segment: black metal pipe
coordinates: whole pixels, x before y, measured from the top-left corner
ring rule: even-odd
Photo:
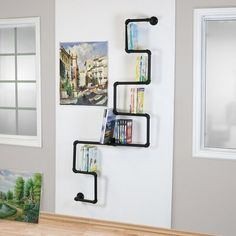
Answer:
[[[75,201],[79,201],[83,202],[92,203],[94,204],[97,203],[97,173],[95,172],[90,172],[77,170],[76,165],[76,155],[77,145],[81,143],[84,144],[88,142],[84,141],[81,141],[75,140],[73,144],[73,165],[72,169],[74,173],[89,175],[92,175],[94,178],[94,200],[84,199],[84,194],[80,192],[77,195],[74,199]],[[96,143],[97,146],[98,142],[89,142],[89,144],[93,143],[94,144]]]

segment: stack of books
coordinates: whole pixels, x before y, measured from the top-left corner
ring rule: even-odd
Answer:
[[[131,144],[132,142],[132,132],[133,120],[131,119],[117,119],[115,125],[113,137],[114,137],[115,143],[122,144]]]
[[[117,119],[115,114],[114,114],[112,109],[107,108],[104,112],[103,122],[102,127],[101,134],[100,143],[105,144],[116,144],[114,143],[121,144],[131,144],[132,142],[132,126],[133,122],[132,119]]]
[[[131,88],[130,91],[130,113],[143,113],[144,111],[144,96],[145,88]]]
[[[79,165],[79,169],[80,171],[91,172],[96,172],[98,168],[97,167],[97,148],[96,146],[88,145],[82,145],[80,151]]]

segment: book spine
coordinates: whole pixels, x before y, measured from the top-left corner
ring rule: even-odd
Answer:
[[[120,143],[120,120],[117,120],[117,143]]]
[[[139,74],[139,81],[142,81],[143,65],[143,56],[141,56],[140,59]]]
[[[98,168],[97,167],[97,147],[93,146],[89,147],[89,164],[88,171],[92,172],[96,172]]]
[[[134,88],[130,88],[130,113],[134,113]]]
[[[130,23],[129,26],[129,38],[130,42],[129,49],[131,49],[131,51],[134,47],[133,46],[133,23]]]
[[[145,89],[143,88],[138,88],[137,91],[137,112],[139,113],[143,113],[144,109],[144,93]]]
[[[88,171],[88,167],[89,155],[89,150],[88,146],[84,146],[83,156],[82,163],[82,171]]]
[[[127,120],[127,125],[126,134],[127,140],[127,144],[131,144],[132,142],[132,125],[133,121],[131,120]]]
[[[145,56],[141,56],[140,63],[140,81],[144,82],[145,80],[146,82],[147,77],[146,73],[147,69],[146,57]]]
[[[84,151],[84,146],[81,146],[80,150],[79,159],[79,164],[78,162],[79,170],[82,171],[83,169],[83,165]]]
[[[133,113],[137,113],[137,88],[134,88],[134,97],[133,102],[134,100],[133,109]]]
[[[136,81],[140,81],[140,64],[141,58],[139,55],[136,59]]]
[[[124,144],[128,143],[127,142],[127,137],[126,133],[127,127],[127,120],[124,120]]]

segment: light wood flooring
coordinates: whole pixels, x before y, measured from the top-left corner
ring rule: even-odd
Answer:
[[[71,217],[59,215],[50,214],[46,213],[41,213],[40,218],[39,224],[33,224],[18,222],[4,220],[0,220],[0,236],[155,236],[174,236],[204,236],[204,234],[182,232],[174,230],[165,229],[142,226],[125,224],[118,223],[106,221],[95,220],[83,218]]]

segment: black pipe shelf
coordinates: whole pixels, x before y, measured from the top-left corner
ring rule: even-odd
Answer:
[[[146,81],[118,81],[114,83],[113,87],[114,91],[113,96],[114,96],[113,101],[113,113],[117,115],[128,116],[146,117],[146,143],[144,144],[139,144],[138,148],[139,147],[149,147],[150,145],[150,115],[146,113],[132,113],[117,111],[117,86],[122,85],[126,86],[127,85],[147,85],[151,83],[151,51],[148,49],[129,49],[128,44],[128,24],[132,22],[148,22],[152,25],[157,25],[158,21],[157,17],[154,16],[149,18],[135,19],[127,19],[125,22],[125,51],[128,53],[143,53],[147,54],[148,58],[147,78]],[[126,144],[122,146],[127,146],[127,144]]]
[[[106,146],[115,146],[138,147],[146,147],[146,148],[150,146],[150,115],[146,113],[133,113],[127,112],[117,111],[117,86],[122,85],[126,86],[129,85],[147,85],[151,83],[151,51],[148,49],[128,49],[128,31],[127,27],[130,22],[148,22],[152,25],[157,25],[158,21],[157,17],[154,16],[149,18],[133,19],[127,19],[125,22],[125,51],[128,53],[143,53],[147,54],[148,58],[148,62],[147,79],[146,81],[118,81],[114,83],[113,88],[114,93],[113,94],[113,110],[114,114],[123,116],[144,117],[146,118],[146,141],[144,144],[136,143],[127,144],[115,143],[115,140],[112,139],[110,143],[103,144],[99,142],[95,141],[90,141],[78,140],[74,141],[73,146],[73,169],[72,167],[73,172],[77,174],[92,175],[94,178],[94,199],[92,200],[85,198],[83,193],[79,192],[73,200],[78,201],[89,203],[96,204],[98,200],[97,197],[97,173],[93,172],[81,171],[76,169],[76,146],[79,144],[103,145]]]

